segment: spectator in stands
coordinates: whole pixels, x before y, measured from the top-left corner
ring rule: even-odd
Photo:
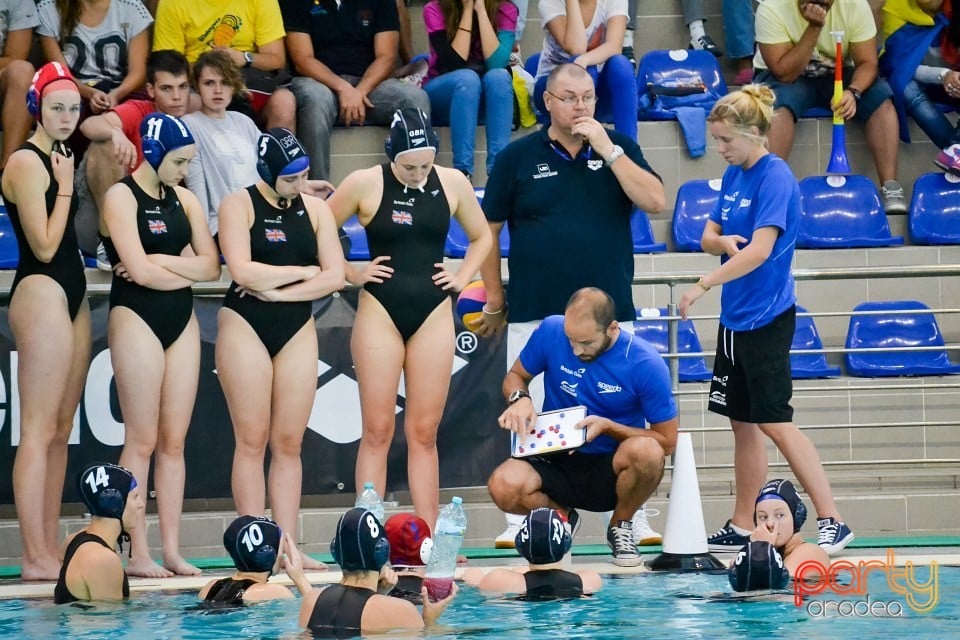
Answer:
[[[229,109],[241,111],[266,128],[279,127],[295,130],[296,120],[296,103],[287,86],[288,80],[283,23],[277,0],[234,0],[228,3],[200,2],[193,0],[164,0],[158,4],[154,33],[153,50],[170,49],[184,53],[192,65],[202,52],[214,49],[224,51],[236,66],[243,70],[244,83],[250,92],[235,95]]]
[[[396,112],[385,147],[390,162],[355,171],[345,178],[328,201],[339,227],[355,213],[366,232],[372,261],[362,268],[346,265],[347,281],[362,288],[351,336],[351,350],[360,393],[362,432],[355,470],[356,487],[372,480],[380,496],[385,494],[388,459],[396,423],[395,401],[402,374],[406,397],[403,427],[406,441],[408,486],[416,513],[428,523],[436,523],[439,499],[439,464],[436,437],[449,390],[455,338],[450,296],[470,283],[491,245],[488,229],[471,185],[459,171],[434,164],[440,138],[423,111],[410,108]],[[455,267],[443,264],[443,250],[452,216],[462,225],[470,243],[463,260]]]
[[[894,92],[894,102],[900,118],[900,138],[908,143],[910,139],[905,116],[909,114],[940,150],[934,162],[947,171],[960,175],[960,128],[953,126],[936,104],[947,104],[955,109],[960,107],[960,56],[957,51],[960,40],[960,13],[952,10],[952,0],[889,0],[883,5],[885,49],[880,58],[880,71],[888,80]]]
[[[318,353],[317,333],[312,314],[312,302],[339,290],[344,286],[344,260],[334,219],[326,202],[303,194],[310,160],[298,140],[289,130],[272,129],[258,139],[258,181],[223,198],[218,213],[220,246],[233,280],[218,314],[215,360],[234,430],[235,442],[231,483],[235,505],[240,514],[264,514],[268,492],[272,516],[284,532],[297,535],[302,477],[301,446],[315,396]],[[311,569],[325,568],[323,564],[305,557],[304,564]],[[267,446],[271,452],[268,476],[263,472]]]
[[[598,110],[611,113],[615,129],[635,141],[637,137],[638,96],[636,91],[623,89],[635,85],[635,70],[629,60],[621,54],[627,19],[627,0],[539,0],[539,10],[544,30],[543,47],[536,76],[534,95],[535,104],[542,113],[546,113],[544,93],[547,89],[547,78],[551,71],[559,65],[570,62],[587,69],[594,81],[595,89],[591,94]]]
[[[218,207],[225,196],[256,181],[257,144],[260,134],[254,122],[244,114],[226,109],[233,97],[246,91],[241,73],[224,52],[215,49],[201,53],[193,67],[193,85],[200,97],[201,109],[182,118],[196,141],[196,153],[190,162],[185,184],[197,197],[206,215],[210,230],[216,236],[218,229]]]
[[[775,98],[769,87],[753,84],[720,99],[707,117],[710,131],[718,145],[718,152],[730,165],[724,174],[719,200],[704,229],[701,243],[705,251],[721,257],[721,265],[706,274],[683,294],[678,309],[685,320],[692,306],[713,287],[722,285],[720,325],[708,409],[729,418],[735,442],[734,463],[736,498],[733,517],[707,540],[711,551],[735,551],[747,543],[752,529],[755,499],[767,476],[766,438],[772,440],[812,499],[818,514],[818,543],[829,555],[843,549],[855,536],[843,521],[832,496],[831,487],[813,442],[793,421],[791,364],[789,353],[795,329],[796,297],[791,267],[800,221],[800,188],[788,164],[767,149],[766,138],[778,119],[773,110]]]
[[[718,57],[722,56],[723,52],[716,43],[706,32],[704,26],[706,15],[703,0],[681,0],[681,6],[684,23],[687,27],[689,32],[689,41],[686,47],[690,49],[704,50]],[[634,34],[638,10],[637,4],[639,0],[628,0],[628,17],[622,54],[635,63],[634,42]],[[729,28],[727,28],[728,39],[729,41]]]
[[[481,104],[485,115],[487,147],[486,169],[489,175],[497,154],[509,143],[513,120],[513,98],[512,75],[507,66],[513,45],[517,13],[517,7],[508,0],[430,0],[423,8],[424,21],[431,47],[430,64],[424,89],[430,98],[433,123],[450,126],[453,151],[453,166],[471,178],[474,166],[474,142]]]
[[[143,159],[141,147],[140,124],[146,114],[157,111],[178,117],[183,116],[187,109],[189,94],[189,65],[183,54],[170,50],[158,50],[149,54],[147,61],[146,92],[150,99],[131,99],[98,115],[87,118],[80,126],[81,131],[90,141],[89,149],[82,162],[78,174],[86,183],[86,189],[98,212],[98,231],[103,234],[106,230],[102,218],[106,190],[137,167]],[[98,265],[101,269],[110,271],[111,267],[101,242],[96,249]],[[78,184],[79,196],[83,196],[83,184]]]
[[[399,26],[395,0],[317,0],[313,4],[296,0],[282,0],[284,23],[288,32],[286,43],[296,75],[291,84],[296,100],[300,136],[311,158],[311,177],[327,180],[330,176],[330,148],[331,128],[338,122],[346,126],[370,123],[388,126],[396,110],[411,107],[429,113],[429,98],[417,85],[392,78],[398,56]]]
[[[888,213],[905,213],[907,208],[903,189],[897,181],[899,142],[892,133],[896,127],[896,113],[891,99],[893,94],[888,84],[877,75],[878,64],[875,22],[867,0],[765,0],[756,11],[756,35],[759,51],[753,64],[760,70],[757,82],[769,85],[776,95],[776,113],[769,135],[770,151],[786,160],[792,148],[796,119],[810,108],[829,106],[846,120],[855,118],[865,123],[867,145],[873,157],[880,182],[884,209]],[[842,31],[843,72],[845,89],[838,103],[832,103],[836,49],[832,32]],[[832,10],[835,1],[842,3],[837,10]]]
[[[580,287],[604,286],[616,300],[616,319],[628,327],[636,315],[631,291],[634,267],[629,220],[635,206],[652,213],[663,210],[666,198],[660,179],[645,160],[638,143],[621,133],[608,130],[593,118],[596,95],[592,76],[578,65],[566,64],[555,67],[548,76],[545,102],[552,119],[550,125],[510,144],[499,156],[486,185],[483,207],[495,242],[480,270],[488,298],[479,324],[471,329],[484,337],[508,327],[506,367],[511,367],[528,339],[543,318],[563,312],[569,297]],[[509,223],[511,243],[509,262],[510,284],[505,301],[501,272],[499,235],[504,223]],[[507,530],[497,538],[496,544],[511,546],[523,517],[510,517]],[[654,538],[642,509],[633,520],[636,540]],[[534,380],[532,390],[537,408],[543,401],[542,377]],[[565,260],[563,256],[577,256],[577,260]],[[588,209],[596,215],[582,216]],[[508,306],[510,324],[506,323]]]
[[[0,100],[2,107],[0,114],[0,126],[3,132],[2,150],[0,150],[0,171],[5,166],[8,158],[28,138],[33,121],[23,98],[29,88],[34,71],[33,65],[27,61],[33,38],[33,29],[39,25],[35,4],[32,0],[13,0],[7,3],[6,19],[0,27]]]
[[[38,123],[34,132],[10,157],[2,176],[3,199],[17,239],[19,261],[9,297],[8,322],[18,353],[17,370],[21,434],[13,467],[13,491],[23,548],[21,574],[24,580],[56,580],[59,572],[58,548],[59,518],[68,453],[68,440],[84,386],[90,355],[90,313],[86,295],[86,284],[75,231],[74,158],[64,143],[76,126],[80,112],[80,93],[68,69],[60,63],[47,63],[38,70],[26,95],[26,104]]]
[[[120,460],[147,487],[152,457],[153,461],[163,558],[162,567],[151,559],[145,525],[142,521],[132,542],[128,574],[154,578],[178,575],[197,575],[201,572],[180,554],[180,521],[186,472],[184,448],[196,398],[200,363],[200,332],[193,310],[192,284],[217,279],[220,274],[218,253],[206,223],[205,212],[191,192],[179,185],[196,150],[190,131],[176,117],[156,112],[144,117],[140,129],[144,162],[108,190],[104,202],[104,245],[113,269],[110,299],[108,342],[120,408],[124,420],[125,438]]]

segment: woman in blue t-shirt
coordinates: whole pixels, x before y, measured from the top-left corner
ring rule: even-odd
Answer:
[[[720,198],[706,225],[702,239],[703,250],[721,257],[721,265],[705,275],[683,294],[679,312],[685,319],[692,305],[714,286],[723,284],[719,332],[708,409],[730,418],[735,440],[735,475],[737,495],[733,518],[707,539],[711,550],[737,550],[747,542],[753,527],[754,499],[767,477],[767,456],[764,435],[770,438],[787,460],[797,478],[810,495],[818,514],[818,543],[828,554],[840,551],[855,537],[841,518],[814,444],[793,423],[791,368],[789,354],[795,327],[796,301],[791,266],[800,217],[800,188],[789,166],[767,149],[767,136],[773,116],[774,93],[764,85],[748,85],[718,101],[707,120],[721,156],[730,164],[723,177]]]

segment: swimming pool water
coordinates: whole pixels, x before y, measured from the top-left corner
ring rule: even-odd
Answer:
[[[438,638],[560,638],[567,640],[586,638],[678,638],[730,639],[751,637],[850,640],[908,637],[912,640],[945,640],[956,636],[960,617],[960,567],[938,567],[937,604],[929,614],[917,614],[900,595],[891,591],[883,574],[871,574],[868,579],[869,601],[878,615],[865,614],[864,596],[845,597],[824,593],[808,597],[801,607],[795,606],[792,595],[785,593],[744,602],[734,598],[725,576],[686,574],[646,574],[604,577],[604,589],[594,598],[570,601],[534,603],[484,596],[471,587],[461,588],[460,594],[441,619],[442,628],[433,630],[427,635]],[[204,612],[196,610],[195,593],[155,593],[138,595],[128,603],[93,607],[57,606],[46,600],[0,600],[0,638],[68,638],[80,640],[199,640],[255,638],[281,639],[310,637],[297,627],[299,600],[272,602],[230,611]],[[918,566],[917,579],[927,581],[929,569]],[[825,602],[847,601],[846,605],[817,606]]]

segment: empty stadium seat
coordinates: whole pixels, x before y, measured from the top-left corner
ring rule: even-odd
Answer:
[[[646,308],[637,310],[637,319],[634,323],[634,334],[651,343],[659,353],[669,353],[668,320],[658,319],[667,315],[667,310],[663,308]],[[679,358],[679,378],[680,382],[707,381],[712,378],[712,371],[706,367],[705,359],[701,356],[695,357]],[[703,351],[692,320],[680,320],[678,327],[678,353],[698,353]]]
[[[643,55],[638,66],[637,85],[638,95],[641,102],[655,88],[655,92],[660,95],[681,97],[712,94],[713,101],[727,94],[728,89],[716,58],[707,51],[679,49],[677,50],[652,50]],[[639,120],[672,120],[677,118],[669,111],[654,109],[644,110],[641,106]],[[702,91],[696,92],[698,86]]]
[[[444,249],[444,256],[452,258],[463,258],[469,244],[466,234],[462,227],[455,218],[451,218],[447,237]],[[504,223],[499,236],[501,257],[508,257],[510,243],[508,225]],[[485,191],[484,187],[475,187],[475,192],[479,202],[482,202]]]
[[[875,315],[851,316],[846,341],[846,348],[943,347],[945,342],[934,315],[925,304],[917,301],[900,301],[866,302],[857,306],[853,311],[885,311],[919,310],[927,313],[907,314],[884,313]],[[845,357],[847,370],[850,375],[861,377],[946,375],[960,373],[960,367],[950,361],[947,351],[942,350],[846,353]]]
[[[790,354],[792,377],[796,379],[821,378],[840,376],[841,368],[828,365],[825,353],[812,353],[808,354]],[[798,315],[791,349],[822,349],[823,345],[812,317]],[[808,313],[806,309],[798,304],[796,308],[798,314]]]
[[[913,242],[917,244],[939,245],[948,244],[960,244],[960,178],[951,174],[938,173],[925,173],[915,181],[908,218],[910,235]]]
[[[802,212],[797,243],[797,248],[843,248],[893,246],[903,244],[904,238],[893,236],[876,187],[872,181],[861,175],[841,176],[813,176],[805,178],[800,182]]]
[[[17,242],[5,205],[0,205],[0,269],[16,269],[19,259],[19,254]]]
[[[349,241],[349,247],[345,249],[345,253],[347,260],[370,260],[370,254],[364,227],[360,224],[356,215],[353,215],[344,222],[342,229]]]
[[[631,218],[631,228],[633,244],[633,253],[638,254],[661,253],[666,251],[666,243],[656,243],[652,228],[648,215],[643,211],[635,207]]]
[[[672,221],[672,237],[674,245],[676,251],[702,252],[701,240],[703,232],[710,214],[715,208],[718,201],[721,184],[720,178],[711,180],[691,180],[683,184],[678,191]]]

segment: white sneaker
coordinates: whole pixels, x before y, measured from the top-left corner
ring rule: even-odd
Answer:
[[[515,537],[519,532],[521,525],[523,521],[523,517],[510,514],[506,514],[507,520],[507,526],[505,530],[494,539],[494,547],[498,549],[515,549]]]
[[[97,268],[104,271],[110,272],[113,270],[104,245],[101,240],[97,245],[96,256]]]
[[[661,534],[653,530],[649,524],[648,520],[648,516],[655,516],[659,515],[659,510],[655,509],[647,509],[644,505],[637,510],[632,519],[632,530],[634,540],[637,546],[649,546],[662,544],[663,539]]]

